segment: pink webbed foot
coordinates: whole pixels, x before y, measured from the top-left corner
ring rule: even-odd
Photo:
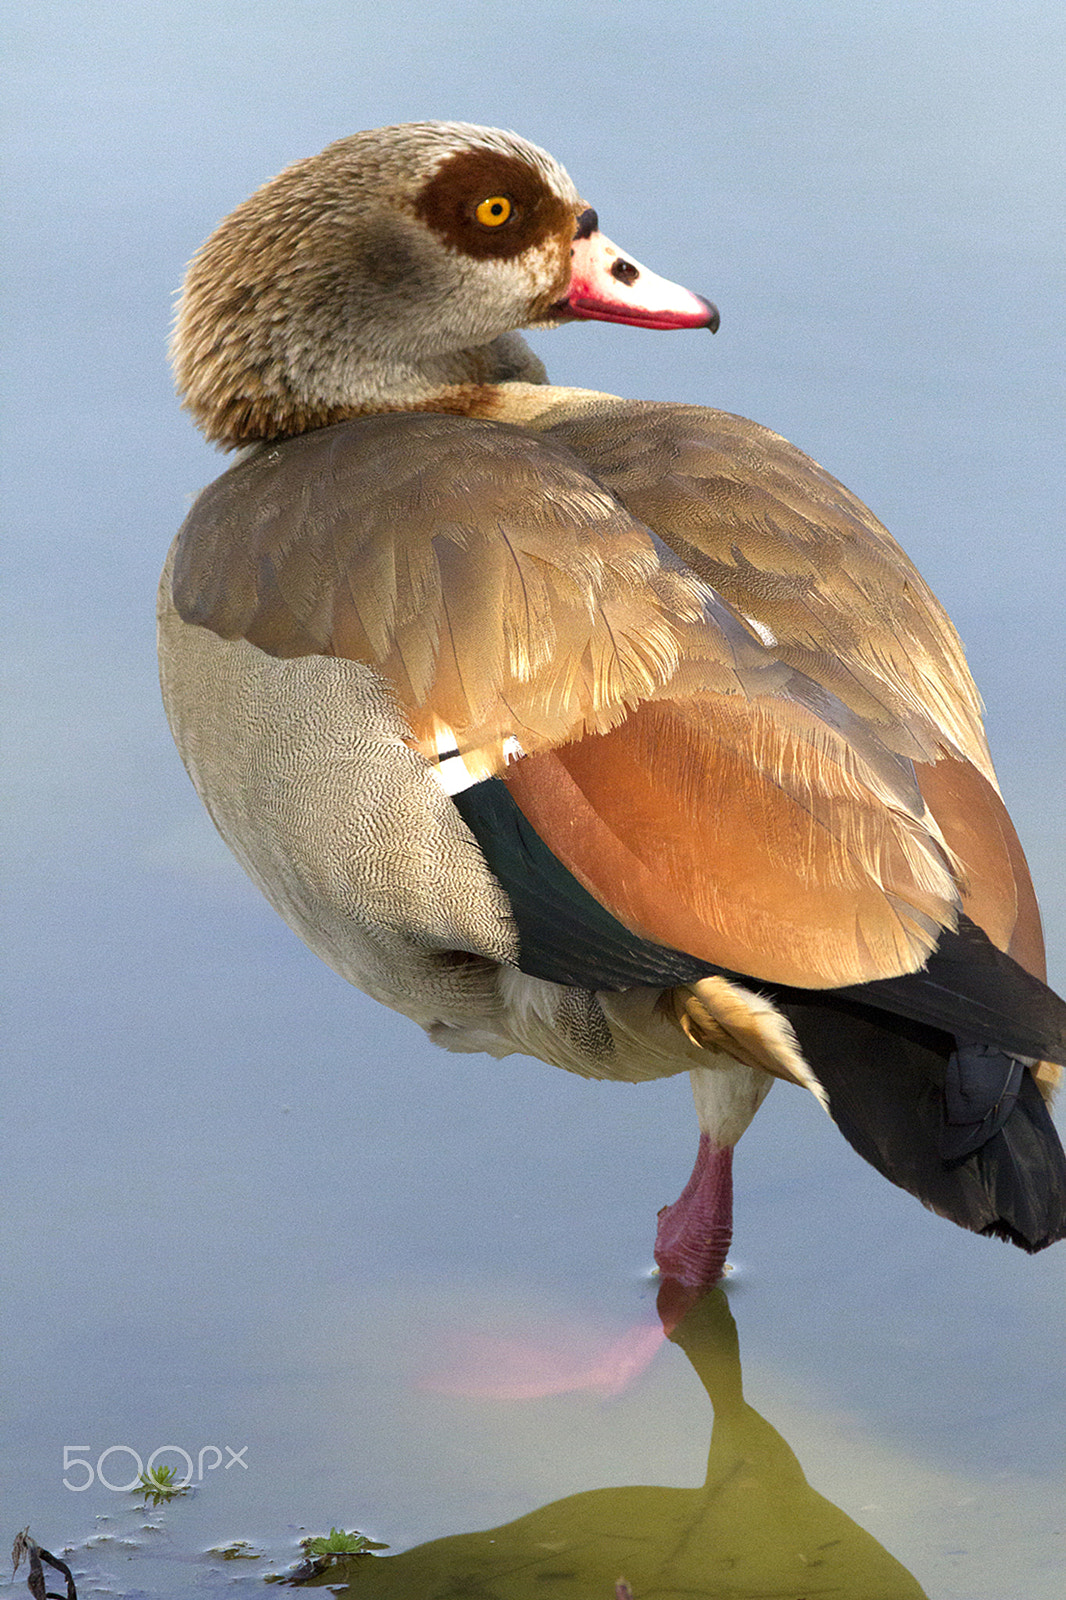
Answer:
[[[654,1255],[663,1278],[673,1280],[687,1288],[700,1290],[712,1287],[722,1276],[732,1235],[732,1146],[714,1146],[706,1133],[701,1133],[698,1152],[692,1174],[678,1201],[660,1210]]]

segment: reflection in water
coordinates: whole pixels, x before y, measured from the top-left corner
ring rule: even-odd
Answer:
[[[400,1600],[516,1600],[549,1595],[558,1600],[611,1600],[622,1577],[636,1600],[672,1600],[678,1596],[728,1600],[925,1600],[919,1585],[875,1539],[808,1485],[795,1456],[777,1432],[744,1402],[736,1328],[723,1290],[715,1290],[687,1308],[668,1302],[670,1285],[664,1285],[659,1308],[670,1339],[686,1353],[712,1402],[713,1422],[705,1484],[699,1490],[644,1486],[595,1490],[573,1495],[496,1529],[440,1539],[392,1557],[360,1558],[346,1592],[354,1596],[385,1596]]]
[[[579,1391],[610,1397],[620,1394],[645,1370],[660,1348],[664,1337],[663,1327],[636,1324],[604,1346],[601,1330],[581,1329],[568,1322],[562,1340],[557,1327],[550,1329],[548,1338],[516,1338],[476,1332],[464,1332],[461,1339],[442,1342],[448,1364],[424,1378],[418,1387],[430,1392],[474,1399],[523,1400]]]

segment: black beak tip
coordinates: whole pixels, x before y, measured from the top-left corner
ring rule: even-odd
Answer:
[[[708,321],[706,325],[712,334],[717,332],[720,326],[720,315],[716,306],[709,301],[705,300],[703,302],[707,308],[708,314]]]

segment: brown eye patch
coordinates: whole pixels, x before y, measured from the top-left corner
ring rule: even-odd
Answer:
[[[547,185],[538,173],[519,158],[492,151],[475,149],[462,151],[444,161],[415,199],[415,213],[447,244],[475,258],[511,259],[539,242],[562,235],[568,243],[574,228],[574,208]],[[505,226],[487,227],[478,219],[478,208],[489,197],[506,197],[513,208]]]

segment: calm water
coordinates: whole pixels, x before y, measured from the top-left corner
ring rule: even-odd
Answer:
[[[286,162],[358,127],[434,115],[514,126],[564,159],[612,236],[657,269],[715,298],[724,316],[718,339],[584,326],[539,338],[555,379],[640,396],[697,400],[758,417],[808,449],[868,500],[913,554],[955,616],[986,698],[997,764],[1039,884],[1057,986],[1066,984],[1061,421],[1063,19],[1043,4],[784,5],[531,4],[513,21],[489,4],[134,6],[67,2],[8,25],[16,86],[9,137],[7,277],[16,363],[6,391],[10,987],[3,1178],[6,1225],[0,1546],[21,1527],[74,1564],[81,1596],[260,1593],[263,1574],[292,1565],[302,1534],[356,1527],[391,1546],[352,1574],[355,1594],[605,1597],[624,1574],[637,1600],[669,1595],[1054,1600],[1066,1582],[1063,1483],[1065,1249],[1033,1259],[950,1228],[875,1176],[800,1092],[777,1088],[738,1150],[736,1273],[664,1340],[648,1270],[656,1209],[679,1192],[695,1149],[687,1084],[591,1085],[518,1057],[504,1063],[444,1055],[320,967],[268,910],[215,839],[172,750],[154,685],[153,598],[157,570],[190,496],[221,467],[176,408],[162,356],[171,297],[189,254],[223,213]],[[146,1513],[116,1485],[166,1445],[186,1451],[203,1477],[193,1496]],[[254,1560],[225,1562],[210,1550],[246,1539]]]

